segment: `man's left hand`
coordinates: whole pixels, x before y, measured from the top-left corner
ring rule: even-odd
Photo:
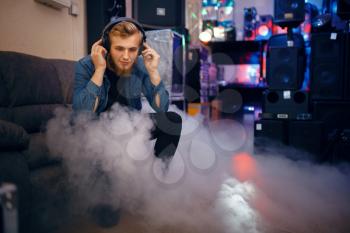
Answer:
[[[144,63],[147,70],[150,74],[152,74],[158,72],[158,67],[160,58],[159,54],[146,43],[143,44],[145,49],[142,51],[142,55],[144,59]]]

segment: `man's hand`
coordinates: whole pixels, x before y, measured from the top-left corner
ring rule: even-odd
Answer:
[[[144,43],[144,48],[146,48],[142,51],[142,55],[144,59],[144,63],[146,68],[150,75],[151,76],[158,73],[158,69],[159,61],[160,57],[159,54],[146,43]]]
[[[153,85],[158,86],[161,81],[160,75],[158,71],[159,60],[160,58],[159,54],[146,43],[144,43],[144,46],[145,50],[143,50],[142,55],[144,59],[144,63],[147,70],[149,74],[150,78],[151,81]],[[156,94],[155,97],[155,103],[157,107],[160,107],[160,98],[159,94]]]
[[[95,69],[95,71],[91,79],[91,81],[97,85],[98,86],[102,86],[103,81],[103,77],[107,64],[105,56],[106,56],[107,52],[107,51],[102,45],[102,39],[101,39],[96,42],[93,45],[91,49],[91,55],[92,61],[94,65]]]
[[[95,70],[105,70],[106,68],[106,64],[107,64],[105,56],[106,56],[107,52],[107,51],[102,45],[102,39],[100,39],[92,45],[91,52],[91,56],[93,64],[94,64]]]

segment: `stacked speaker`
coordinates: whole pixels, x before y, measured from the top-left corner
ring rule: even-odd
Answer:
[[[349,155],[344,155],[344,150],[338,147],[350,148],[350,137],[347,132],[350,128],[350,101],[349,97],[350,93],[349,82],[350,77],[349,72],[349,66],[350,62],[349,57],[350,52],[349,49],[349,33],[339,32],[322,32],[318,33],[313,33],[311,37],[311,54],[310,73],[311,107],[313,114],[313,119],[324,122],[324,132],[330,142],[327,143],[333,152],[332,155],[335,159],[339,158],[349,160]]]
[[[266,78],[268,87],[264,93],[261,116],[255,123],[255,145],[259,148],[269,146],[265,139],[305,150],[316,156],[316,160],[325,161],[341,159],[350,160],[348,152],[350,148],[350,75],[349,71],[350,61],[349,57],[350,51],[350,37],[348,31],[336,31],[325,26],[325,30],[314,30],[311,36],[309,63],[306,62],[305,43],[301,35],[291,33],[272,36],[268,42],[267,61],[267,71]],[[304,20],[304,0],[275,0],[275,16],[274,23],[283,27],[295,27]],[[304,83],[304,73],[306,69],[306,64],[309,64],[309,73],[310,79],[308,83]],[[342,18],[349,14],[348,10],[338,9]],[[316,20],[324,17],[319,16]]]
[[[312,116],[309,103],[310,99],[309,92],[302,88],[306,64],[305,50],[303,37],[297,34],[293,34],[293,43],[288,42],[287,35],[275,35],[271,37],[268,43],[267,62],[267,82],[268,86],[263,95],[262,111],[261,118],[255,122],[255,138],[258,145],[258,139],[264,139],[268,138],[289,145],[306,150],[313,153],[320,153],[322,149],[319,141],[322,141],[322,122],[312,121],[311,123]]]
[[[314,120],[318,120],[324,123],[324,132],[327,140],[325,144],[328,151],[328,155],[333,159],[350,160],[350,156],[348,152],[350,148],[350,87],[349,83],[350,77],[349,69],[350,61],[349,57],[350,53],[350,41],[349,26],[339,29],[341,24],[350,25],[350,1],[346,0],[333,0],[329,2],[332,15],[326,14],[319,16],[319,18],[332,18],[327,21],[333,21],[338,18],[339,25],[334,25],[334,23],[329,23],[329,27],[316,27],[311,36],[310,74],[310,86],[311,108]],[[318,25],[314,22],[313,25]]]
[[[322,149],[320,142],[322,138],[323,123],[319,121],[312,121],[312,115],[310,109],[310,99],[309,92],[302,88],[304,80],[306,65],[305,43],[302,34],[289,33],[287,34],[280,34],[271,36],[267,45],[267,68],[266,79],[268,88],[265,91],[262,106],[262,113],[260,117],[255,123],[255,145],[260,148],[268,146],[265,139],[303,149],[313,153],[321,153]],[[275,2],[275,14],[274,23],[282,27],[288,27],[292,28],[297,26],[304,21],[304,0],[281,0]]]
[[[161,0],[151,0],[147,1],[141,0],[133,0],[133,17],[141,23],[146,30],[149,29],[154,30],[152,29],[177,28],[185,28],[185,0],[169,0],[165,1]]]

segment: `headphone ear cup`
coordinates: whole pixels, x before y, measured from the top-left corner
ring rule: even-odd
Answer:
[[[139,49],[138,52],[138,56],[142,55],[142,51],[144,50],[144,45],[142,44]]]
[[[143,34],[142,43],[139,49],[139,56],[143,54],[141,53],[145,50],[144,43],[146,43],[146,36],[144,31],[142,31]]]
[[[102,38],[102,45],[109,53],[110,47],[108,38],[104,35]]]

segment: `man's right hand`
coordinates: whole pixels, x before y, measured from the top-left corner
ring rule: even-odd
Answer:
[[[96,42],[93,45],[91,49],[91,55],[92,61],[94,65],[95,69],[95,71],[91,79],[91,81],[97,85],[98,87],[102,86],[103,81],[103,77],[106,67],[107,62],[105,56],[106,58],[107,51],[102,45],[102,39],[101,39]]]
[[[106,58],[107,51],[102,45],[102,39],[100,39],[92,45],[91,52],[91,56],[93,64],[94,64],[95,70],[105,70],[106,68]]]

